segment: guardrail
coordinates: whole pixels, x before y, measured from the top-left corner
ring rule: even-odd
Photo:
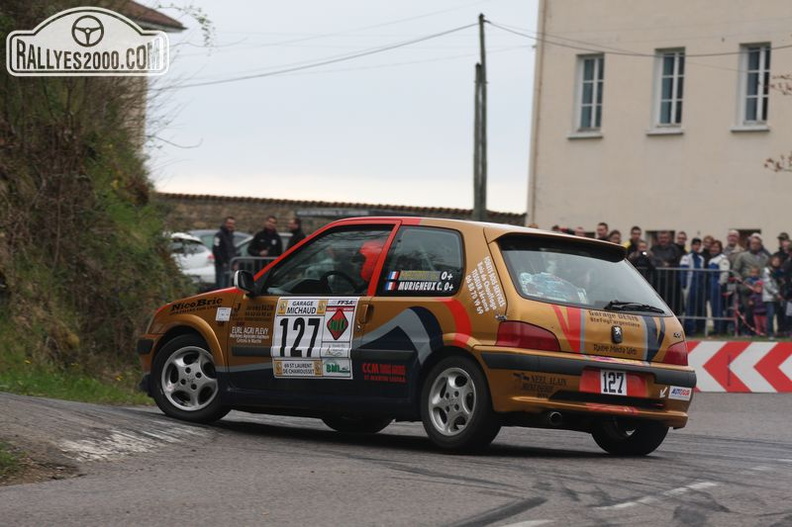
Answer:
[[[255,274],[269,263],[277,258],[275,257],[262,257],[242,256],[240,257],[236,257],[231,260],[228,273],[228,283],[231,284],[233,280],[233,274],[238,270],[245,270]]]
[[[681,320],[688,336],[696,334],[706,336],[711,334],[730,335],[768,335],[754,320],[754,311],[759,314],[760,300],[752,295],[752,289],[736,272],[716,269],[695,269],[679,267],[669,268],[660,267],[650,270],[639,270]],[[766,318],[778,318],[767,325],[774,333],[780,330],[787,330],[785,302],[780,302],[768,307],[765,303]]]

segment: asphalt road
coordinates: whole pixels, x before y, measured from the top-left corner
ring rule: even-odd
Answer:
[[[152,408],[117,408],[0,394],[0,435],[64,465],[76,466],[77,477],[0,488],[0,525],[18,526],[159,525],[309,525],[603,526],[631,525],[792,526],[792,403],[792,394],[695,394],[688,428],[671,432],[659,450],[645,458],[616,458],[603,453],[587,434],[552,430],[504,429],[484,456],[441,455],[431,447],[419,423],[395,423],[376,436],[356,439],[333,432],[316,420],[233,413],[215,426],[194,426],[168,419]]]

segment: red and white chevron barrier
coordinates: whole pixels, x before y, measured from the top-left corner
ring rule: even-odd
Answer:
[[[697,376],[697,391],[706,392],[776,393],[781,392],[792,392],[792,342],[709,341],[688,341],[689,363],[695,369]]]

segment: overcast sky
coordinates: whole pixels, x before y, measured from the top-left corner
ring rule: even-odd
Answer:
[[[522,33],[536,34],[537,0],[440,0],[426,1],[300,0],[284,2],[194,0],[215,26],[214,46],[206,49],[198,23],[173,9],[160,9],[190,28],[181,34],[171,34],[171,63],[169,73],[152,81],[152,90],[150,170],[158,191],[170,192],[440,207],[472,208],[474,66],[479,57],[477,15]],[[534,48],[532,39],[486,25],[489,163],[488,209],[523,213],[526,209]],[[218,84],[193,85],[281,71],[368,52],[468,26],[472,26],[410,45],[317,67]]]

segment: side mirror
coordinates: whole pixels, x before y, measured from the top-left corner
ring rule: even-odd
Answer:
[[[233,279],[233,285],[244,292],[251,297],[255,297],[255,281],[253,275],[249,271],[243,270],[239,270],[235,272]]]

